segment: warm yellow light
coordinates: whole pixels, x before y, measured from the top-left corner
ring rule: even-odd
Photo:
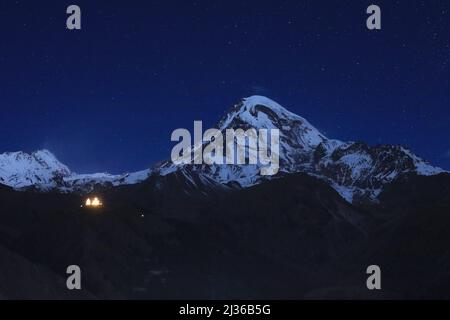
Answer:
[[[86,206],[91,207],[98,207],[103,205],[101,201],[96,197],[91,201],[91,200],[89,197],[86,201]]]
[[[92,202],[92,206],[101,206],[102,204],[96,196]]]

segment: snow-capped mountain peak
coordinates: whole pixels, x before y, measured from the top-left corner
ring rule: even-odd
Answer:
[[[74,173],[65,165],[58,160],[55,155],[48,150],[44,149],[31,153],[27,153],[22,151],[16,152],[7,152],[0,155],[0,183],[19,190],[34,187],[42,191],[46,191],[56,189],[63,192],[90,192],[96,184],[117,186],[124,184],[132,184],[140,182],[148,178],[150,171],[149,169],[129,174],[114,175],[107,173],[81,174]]]
[[[21,151],[19,152],[9,152],[0,154],[0,183],[16,188],[21,188],[33,185],[50,183],[57,177],[63,177],[71,175],[70,169],[59,161],[49,150],[40,150],[30,154]]]
[[[63,164],[48,150],[41,150],[33,153],[17,152],[0,154],[0,183],[19,189],[32,186],[42,191],[57,189],[62,192],[89,192],[98,185],[114,187],[119,185],[140,183],[151,175],[157,179],[176,174],[177,179],[188,179],[190,185],[203,190],[212,189],[217,190],[218,186],[247,187],[257,184],[265,180],[279,177],[290,173],[303,172],[324,180],[348,201],[353,203],[356,199],[375,200],[386,185],[407,174],[435,175],[445,171],[431,165],[404,147],[387,145],[369,146],[362,142],[344,142],[327,138],[305,119],[295,114],[269,98],[258,96],[251,96],[234,105],[218,123],[217,128],[222,131],[229,129],[278,129],[280,133],[279,154],[279,171],[277,176],[260,176],[261,168],[260,164],[232,165],[176,165],[169,161],[163,162],[150,169],[128,174],[112,175],[107,173],[85,174],[76,174]]]
[[[279,176],[287,173],[304,172],[326,181],[350,203],[357,199],[375,200],[385,186],[404,174],[414,173],[420,175],[434,175],[445,171],[431,165],[403,147],[385,145],[372,147],[360,142],[344,142],[328,138],[302,117],[291,112],[276,102],[268,98],[260,96],[252,96],[242,100],[233,106],[225,116],[219,121],[217,128],[222,131],[229,129],[280,129],[280,165]],[[188,165],[183,167],[184,172],[190,172],[194,175],[205,175],[214,180],[223,184],[237,184],[244,188],[258,183],[268,178],[260,175],[260,167],[256,165],[216,165],[208,166]],[[181,168],[167,162],[155,169],[159,174],[164,175],[175,172]]]
[[[251,96],[244,99],[240,102],[234,105],[226,115],[219,123],[219,129],[229,128],[233,121],[240,121],[247,123],[255,128],[259,128],[263,127],[270,130],[267,125],[271,126],[274,123],[268,122],[264,122],[268,119],[264,116],[271,115],[275,116],[273,118],[294,120],[298,120],[306,122],[306,120],[284,108],[276,102],[268,98],[261,96]]]
[[[284,140],[295,147],[310,149],[315,147],[321,143],[329,140],[305,119],[289,111],[276,102],[266,97],[260,96],[253,96],[245,98],[240,102],[232,107],[230,111],[219,121],[218,130],[233,129],[280,129],[281,140]]]

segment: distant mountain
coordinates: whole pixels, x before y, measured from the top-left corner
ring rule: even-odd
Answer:
[[[72,174],[68,167],[58,161],[54,155],[47,150],[41,150],[30,154],[23,152],[8,152],[0,155],[0,182],[5,185],[15,188],[21,188],[36,185],[50,185],[56,180],[69,176]]]
[[[13,188],[17,190],[33,188],[40,191],[48,191],[57,189],[62,192],[90,192],[96,185],[109,186],[116,186],[126,184],[132,184],[140,182],[148,178],[149,170],[145,170],[129,174],[113,175],[106,173],[84,174],[77,174],[71,171],[67,166],[63,164],[48,150],[40,150],[30,154],[23,152],[9,152],[0,154],[0,183]]]
[[[414,173],[421,175],[435,175],[445,171],[433,166],[403,147],[387,145],[369,146],[362,142],[344,142],[328,138],[320,132],[305,119],[291,112],[268,98],[260,96],[251,96],[234,105],[220,120],[216,127],[223,132],[227,129],[280,129],[280,170],[276,176],[260,176],[261,165],[175,165],[170,160],[156,165],[151,169],[129,174],[113,175],[107,173],[85,174],[76,174],[72,172],[47,150],[38,151],[32,154],[20,152],[0,154],[0,183],[17,189],[26,188],[34,188],[40,191],[58,190],[62,192],[77,192],[86,193],[92,191],[96,186],[107,187],[139,183],[145,180],[150,176],[161,177],[177,173],[177,181],[185,179],[181,184],[185,186],[184,192],[189,192],[195,189],[208,190],[220,188],[245,188],[259,183],[265,180],[281,177],[287,174],[303,172],[325,181],[349,202],[358,201],[374,201],[385,187],[403,175]],[[154,187],[158,189],[162,185],[156,179]]]
[[[229,129],[280,129],[280,171],[278,177],[291,173],[302,172],[315,176],[327,182],[349,202],[356,200],[375,200],[386,185],[403,175],[411,173],[422,175],[435,175],[445,171],[431,165],[405,148],[400,146],[381,145],[372,147],[362,142],[344,142],[328,138],[320,132],[305,119],[287,110],[277,103],[265,97],[259,96],[253,96],[243,100],[232,107],[230,111],[221,119],[216,127],[222,131]],[[234,165],[187,165],[182,167],[185,173],[193,175],[203,175],[223,184],[237,184],[241,187],[249,187],[272,177],[260,176],[260,165],[248,165],[244,166]],[[169,161],[153,170],[163,175],[176,171],[180,168]]]

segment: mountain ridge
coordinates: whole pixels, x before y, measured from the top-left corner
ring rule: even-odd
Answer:
[[[105,173],[83,174],[78,174],[70,170],[67,166],[60,162],[54,154],[47,149],[43,149],[28,153],[22,151],[12,152],[7,152],[0,155],[0,183],[18,190],[34,187],[40,191],[48,191],[56,189],[62,192],[71,192],[78,191],[87,192],[92,189],[94,184],[109,184],[113,186],[124,184],[131,184],[140,182],[148,178],[149,170],[144,170],[132,173],[127,173],[116,175]]]
[[[404,174],[415,173],[419,175],[435,175],[446,171],[430,164],[402,146],[386,145],[370,146],[363,142],[345,142],[327,137],[301,116],[295,114],[269,98],[261,96],[249,96],[236,104],[217,122],[217,128],[222,131],[229,129],[280,129],[280,173],[273,178],[293,173],[303,172],[327,182],[331,186],[344,198],[349,202],[364,200],[375,201],[385,186]],[[167,160],[150,168],[138,172],[113,175],[108,173],[76,174],[63,164],[49,150],[41,150],[30,154],[20,152],[0,154],[0,183],[17,189],[34,188],[40,191],[57,190],[61,192],[89,193],[97,186],[110,187],[139,183],[151,176],[164,176],[178,172],[189,181],[193,189],[201,184],[217,187],[216,183],[226,186],[232,185],[245,188],[272,178],[260,176],[260,165],[176,165]]]
[[[326,181],[343,197],[349,202],[356,200],[366,200],[375,201],[385,185],[390,183],[401,175],[415,172],[420,175],[432,175],[446,172],[442,169],[431,165],[404,147],[387,145],[375,146],[370,146],[362,142],[346,142],[328,138],[302,117],[294,114],[274,101],[266,97],[258,96],[251,96],[232,106],[230,110],[218,123],[219,130],[224,131],[229,128],[234,129],[280,129],[280,168],[278,176],[299,172],[304,172]],[[260,166],[256,165],[241,166],[237,165],[214,165],[210,166],[200,165],[184,165],[193,174],[204,174],[224,184],[237,183],[242,187],[248,187],[271,178],[259,176]],[[162,175],[177,171],[179,167],[167,162],[155,169]]]

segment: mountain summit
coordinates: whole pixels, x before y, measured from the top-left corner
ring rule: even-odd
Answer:
[[[55,178],[62,177],[66,177],[71,175],[69,168],[57,160],[57,159],[49,150],[40,150],[30,154],[23,152],[9,152],[0,154],[0,183],[16,188],[21,188],[33,185],[44,184],[50,184]]]
[[[106,173],[84,174],[77,174],[71,171],[67,166],[63,164],[49,151],[44,149],[36,151],[30,154],[22,151],[16,152],[7,152],[0,155],[0,183],[18,190],[28,189],[32,187],[40,191],[48,191],[56,189],[62,192],[90,192],[97,185],[106,185],[115,186],[125,184],[132,184],[140,182],[148,178],[149,170],[145,170],[130,174],[114,175]]]
[[[31,154],[20,152],[0,154],[0,183],[19,189],[29,187],[34,187],[42,191],[56,189],[62,192],[90,192],[97,185],[113,187],[118,185],[139,183],[151,176],[156,179],[175,174],[178,180],[185,179],[190,188],[203,190],[233,187],[244,188],[257,184],[267,179],[272,179],[292,173],[303,172],[325,181],[350,203],[356,200],[369,200],[374,201],[386,185],[407,174],[435,175],[445,171],[431,165],[404,147],[387,145],[369,146],[362,142],[344,142],[328,138],[302,117],[291,112],[273,100],[262,96],[251,96],[234,105],[218,122],[217,128],[222,131],[229,129],[280,129],[280,169],[278,174],[272,177],[260,176],[260,165],[175,165],[170,160],[156,165],[151,169],[129,174],[113,175],[105,173],[87,174],[77,174],[72,172],[47,150],[38,151]]]
[[[362,142],[345,142],[328,138],[302,117],[291,112],[276,102],[266,97],[260,96],[251,96],[234,105],[218,123],[217,128],[222,131],[229,129],[280,129],[280,171],[278,176],[298,172],[304,172],[324,180],[328,183],[349,202],[359,199],[375,200],[386,184],[390,183],[402,175],[413,173],[420,175],[432,175],[442,173],[442,169],[434,167],[405,148],[400,146],[381,145],[372,147]],[[256,165],[215,165],[211,166],[203,165],[186,165],[182,167],[185,175],[187,171],[192,176],[205,176],[222,184],[233,185],[237,184],[241,187],[249,187],[271,177],[260,177],[260,167]],[[171,173],[180,169],[169,161],[154,169],[161,175]]]

